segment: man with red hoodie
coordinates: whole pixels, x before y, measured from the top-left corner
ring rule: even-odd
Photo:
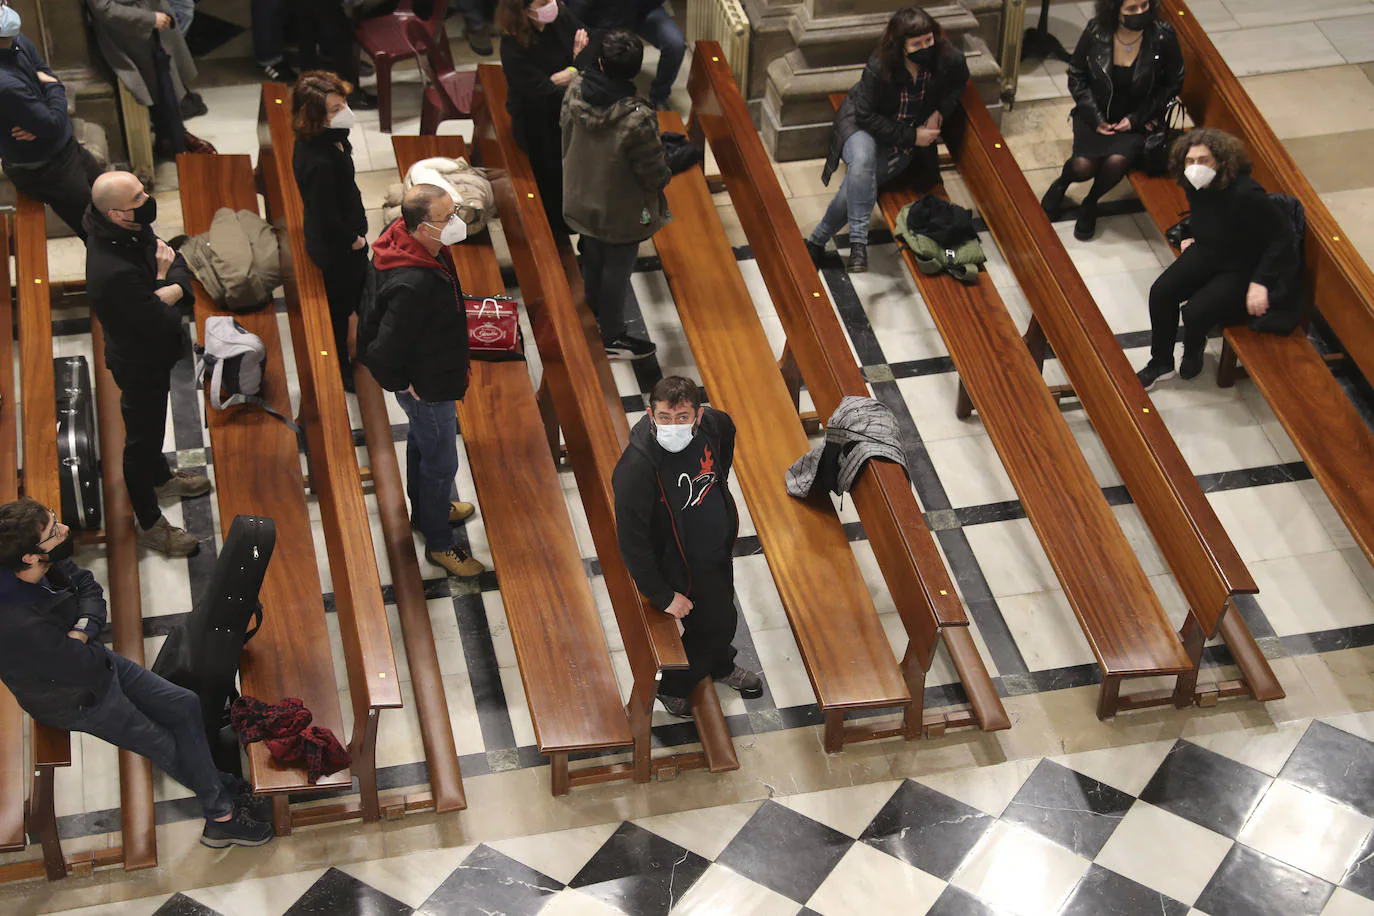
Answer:
[[[373,259],[359,309],[357,353],[381,387],[393,392],[408,418],[407,453],[407,481],[412,523],[426,540],[426,559],[455,576],[472,579],[485,568],[458,546],[451,525],[466,521],[476,512],[473,504],[452,500],[454,476],[458,468],[456,402],[465,396],[469,374],[468,336],[464,298],[456,268],[448,247],[466,238],[466,226],[448,192],[433,184],[416,184],[404,195],[400,218],[386,228],[373,246]]]

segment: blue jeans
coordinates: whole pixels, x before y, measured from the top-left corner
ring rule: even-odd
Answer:
[[[685,56],[686,42],[684,35],[669,12],[661,4],[648,14],[637,30],[641,37],[660,51],[660,58],[655,77],[650,88],[650,102],[656,105],[666,104]]]
[[[195,693],[173,684],[123,656],[110,651],[114,677],[106,695],[93,706],[43,718],[44,724],[72,731],[84,732],[144,757],[178,783],[194,792],[207,819],[220,818],[234,811],[234,798],[227,785],[229,778],[215,767],[206,735],[200,700]]]
[[[873,135],[858,129],[845,143],[842,153],[847,169],[842,184],[828,206],[825,215],[810,237],[812,243],[823,246],[848,222],[851,245],[866,245],[871,215],[877,199],[877,187],[907,169],[913,154],[900,152],[890,147],[880,147]]]
[[[195,0],[167,0],[177,28],[183,36],[187,33],[194,17],[195,11]]]
[[[459,464],[456,440],[457,434],[456,402],[452,400],[434,401],[420,400],[401,390],[395,397],[410,421],[407,439],[407,489],[411,505],[411,519],[424,538],[427,552],[442,553],[455,548],[456,540],[448,520],[454,480]]]

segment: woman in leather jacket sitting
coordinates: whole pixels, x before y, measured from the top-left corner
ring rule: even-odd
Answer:
[[[1073,134],[1072,155],[1041,201],[1051,219],[1058,217],[1068,185],[1093,179],[1074,230],[1075,238],[1086,241],[1095,235],[1098,201],[1123,178],[1141,154],[1147,133],[1163,115],[1168,102],[1180,93],[1184,78],[1184,63],[1174,27],[1155,18],[1155,0],[1096,0],[1094,19],[1087,24],[1071,58],[1068,71],[1069,88],[1076,104],[1072,112]]]

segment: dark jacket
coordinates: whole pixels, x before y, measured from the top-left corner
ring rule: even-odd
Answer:
[[[588,27],[609,30],[615,28],[625,28],[636,31],[652,11],[663,5],[664,0],[584,0],[580,4],[574,3],[577,14]]]
[[[466,392],[469,373],[468,329],[463,294],[452,257],[445,247],[436,259],[408,232],[400,218],[385,229],[373,247],[372,268],[359,310],[358,342],[363,361],[381,386],[391,391],[401,391],[411,386],[422,401],[462,400]]]
[[[73,127],[68,112],[68,103],[64,86],[61,82],[45,83],[37,78],[38,71],[52,76],[52,71],[29,40],[21,34],[15,37],[12,48],[0,50],[0,158],[7,163],[38,163],[53,158],[73,136]],[[14,139],[12,131],[16,126],[34,135],[35,139],[28,141]]]
[[[103,696],[113,678],[109,653],[95,638],[108,619],[102,588],[92,574],[68,559],[58,562],[46,576],[46,585],[27,583],[8,570],[0,571],[0,677],[22,707],[41,723],[48,715],[90,706]],[[86,643],[66,636],[83,616],[92,621],[82,629],[92,638]]]
[[[1132,95],[1138,105],[1128,116],[1134,129],[1138,130],[1161,117],[1168,102],[1180,93],[1184,80],[1184,63],[1178,38],[1171,24],[1156,19],[1142,32],[1142,42],[1132,73]],[[1103,123],[1105,114],[1110,109],[1113,90],[1111,77],[1114,31],[1104,29],[1093,19],[1085,28],[1071,58],[1068,70],[1068,86],[1076,105],[1074,110],[1094,128]]]
[[[829,153],[822,174],[823,183],[827,184],[840,161],[845,143],[855,132],[862,130],[873,136],[881,146],[910,150],[915,144],[917,127],[938,110],[947,122],[957,106],[970,74],[963,54],[945,39],[936,43],[938,51],[931,82],[913,121],[900,121],[896,118],[902,87],[912,85],[909,74],[904,67],[895,80],[884,79],[879,58],[875,55],[869,59],[858,83],[853,86],[835,115],[832,128]]]
[[[657,441],[650,419],[645,415],[631,431],[629,444],[616,465],[612,476],[619,550],[640,592],[659,610],[665,610],[673,599],[674,592],[688,594],[692,586],[683,539],[683,527],[680,508],[669,505],[659,473],[666,454]],[[735,426],[728,414],[707,407],[698,432],[714,442],[717,482],[725,498],[734,522],[727,539],[732,545],[738,533],[738,513],[728,488],[735,441]]]
[[[1241,174],[1225,189],[1195,189],[1185,180],[1181,181],[1190,205],[1189,229],[1197,247],[1208,254],[1219,269],[1247,272],[1253,282],[1261,284],[1271,293],[1271,306],[1284,309],[1290,303],[1273,300],[1297,294],[1284,279],[1297,275],[1298,268],[1293,226],[1290,220],[1270,198],[1264,188],[1247,174]]]
[[[512,119],[512,129],[522,148],[528,151],[527,143],[553,136],[559,119],[565,88],[552,83],[550,76],[575,64],[573,49],[576,32],[583,27],[581,21],[564,5],[555,21],[532,33],[530,46],[521,45],[514,37],[504,37],[500,44],[501,64],[508,88],[507,109]],[[594,65],[594,58],[588,61],[585,55],[579,59],[581,65]]]
[[[367,220],[363,202],[355,181],[355,170],[348,130],[327,129],[313,137],[296,139],[293,153],[293,172],[303,201],[305,246],[310,258],[321,266],[349,252],[356,238],[367,234]]]
[[[102,326],[106,348],[106,362],[120,389],[169,387],[171,369],[184,353],[187,341],[182,322],[183,310],[189,310],[194,302],[190,269],[179,253],[164,280],[157,280],[156,253],[157,237],[149,226],[134,232],[115,225],[90,206],[82,222],[88,234],[86,268],[87,290],[92,309]],[[175,306],[166,305],[155,294],[155,289],[179,284],[184,295]]]
[[[672,219],[663,191],[672,177],[665,157],[655,111],[647,101],[634,95],[634,83],[613,81],[598,70],[575,76],[564,99],[561,125],[564,174],[563,216],[571,230],[611,244],[624,244],[646,240]]]

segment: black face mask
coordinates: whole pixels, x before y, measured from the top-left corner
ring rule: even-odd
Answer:
[[[909,61],[924,70],[928,70],[932,68],[936,57],[936,51],[934,47],[930,47],[907,52],[906,56]]]
[[[1143,31],[1154,19],[1154,13],[1153,9],[1149,9],[1140,13],[1128,14],[1124,14],[1121,18],[1122,25],[1127,29],[1133,31]]]
[[[132,210],[120,212],[128,212],[132,221],[136,222],[143,226],[150,226],[157,218],[157,199],[151,195],[140,205]]]
[[[52,565],[72,557],[74,549],[73,538],[69,537],[51,549],[46,552],[47,559]]]

